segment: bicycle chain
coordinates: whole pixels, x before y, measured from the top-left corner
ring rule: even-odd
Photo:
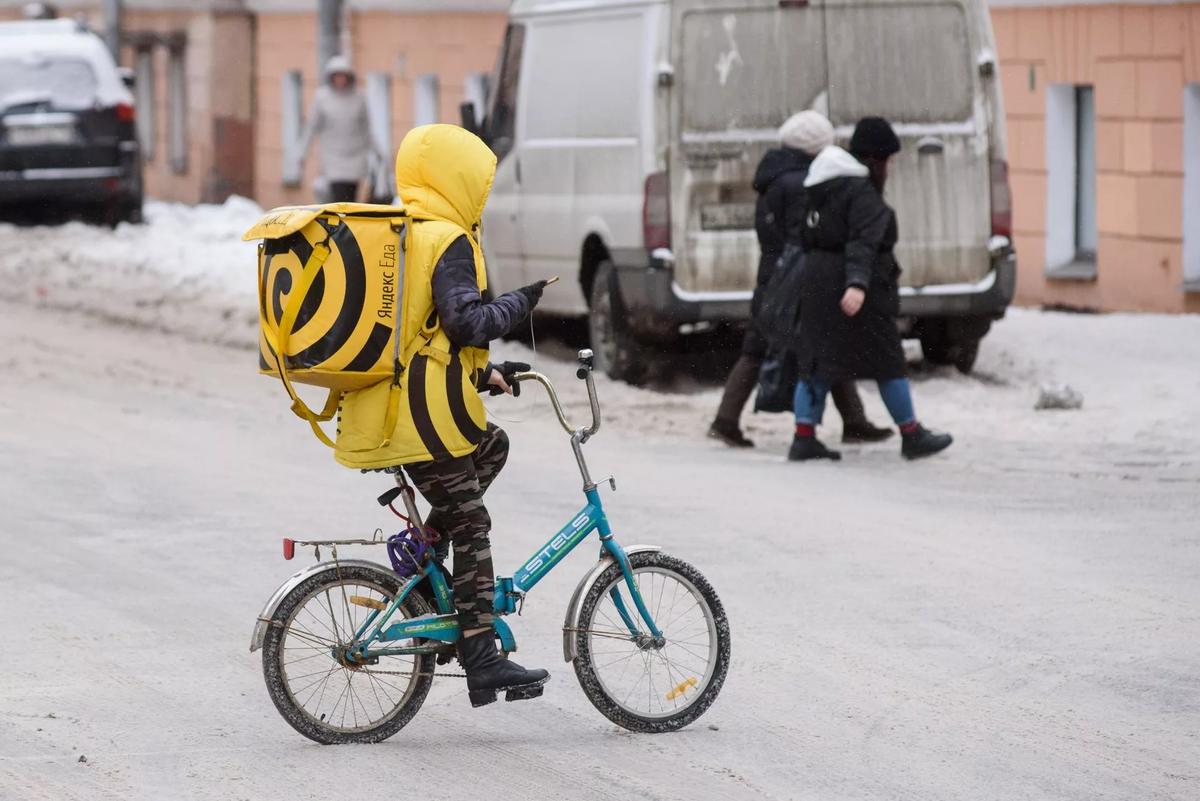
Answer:
[[[444,673],[424,672],[416,673],[412,671],[393,671],[371,670],[364,668],[355,671],[369,674],[380,675],[393,675],[409,677],[415,676],[424,677],[467,678],[466,673]]]

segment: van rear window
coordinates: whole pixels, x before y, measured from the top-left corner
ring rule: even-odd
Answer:
[[[973,70],[965,13],[956,3],[888,3],[880,5],[812,5],[806,8],[756,8],[733,11],[697,10],[683,13],[681,96],[684,130],[699,133],[759,131],[765,134],[793,113],[810,107],[827,111],[835,124],[851,124],[864,116],[881,116],[900,123],[929,123],[969,120],[973,104]]]
[[[90,64],[81,59],[52,57],[34,60],[9,58],[0,60],[0,112],[12,107],[34,103],[49,103],[52,107],[60,109],[81,109],[90,107],[95,100],[97,89],[97,79]]]
[[[789,114],[810,107],[827,85],[820,12],[810,9],[783,11],[775,7],[732,11],[697,11],[684,13],[682,28],[683,71],[680,82],[685,130],[696,132],[715,132],[777,128]]]
[[[829,57],[829,112],[834,124],[852,124],[864,116],[881,116],[898,123],[927,123],[961,121],[971,118],[974,74],[965,16],[957,4],[902,4],[828,7],[826,23]]]

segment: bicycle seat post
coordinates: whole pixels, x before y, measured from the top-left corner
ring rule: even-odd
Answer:
[[[424,532],[425,528],[415,501],[415,490],[408,480],[402,468],[396,467],[394,471],[396,484],[400,489],[407,514],[417,531]]]

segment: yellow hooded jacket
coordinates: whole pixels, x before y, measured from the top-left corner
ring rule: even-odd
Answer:
[[[467,455],[475,450],[486,427],[486,411],[476,389],[477,372],[486,369],[489,355],[485,348],[456,348],[441,327],[433,302],[432,274],[441,256],[454,241],[466,234],[474,252],[476,277],[481,293],[486,287],[486,275],[478,238],[479,223],[495,176],[496,158],[478,137],[459,127],[445,124],[416,127],[405,136],[396,158],[397,188],[407,214],[412,218],[407,235],[402,317],[400,323],[403,371],[397,421],[387,445],[378,447],[387,413],[390,381],[345,394],[339,406],[336,460],[351,468],[377,468]]]

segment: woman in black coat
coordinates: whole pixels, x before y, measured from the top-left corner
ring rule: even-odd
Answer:
[[[796,432],[789,460],[840,459],[840,454],[827,448],[815,438],[815,426],[820,422],[829,389],[835,382],[848,379],[876,379],[882,398],[902,434],[902,454],[909,459],[935,454],[952,444],[950,435],[933,433],[920,426],[913,409],[905,356],[895,319],[899,312],[899,266],[892,254],[898,233],[895,212],[882,200],[889,160],[901,147],[892,127],[882,118],[865,118],[857,125],[850,143],[850,153],[832,145],[821,152],[811,166],[806,180],[807,210],[803,240],[807,253],[801,285],[801,315],[798,354],[801,377],[795,395]]]
[[[834,128],[824,116],[814,111],[802,111],[787,119],[779,131],[781,146],[767,152],[756,171],[752,186],[758,194],[755,223],[761,254],[751,312],[740,355],[730,372],[716,417],[707,434],[733,447],[752,447],[754,443],[741,432],[739,418],[759,379],[759,373],[768,355],[769,343],[755,322],[770,275],[787,244],[800,246],[804,228],[805,200],[804,182],[813,157],[834,141]],[[867,418],[856,387],[851,380],[834,383],[831,393],[843,420],[843,443],[879,442],[892,436],[892,430],[875,427]]]

